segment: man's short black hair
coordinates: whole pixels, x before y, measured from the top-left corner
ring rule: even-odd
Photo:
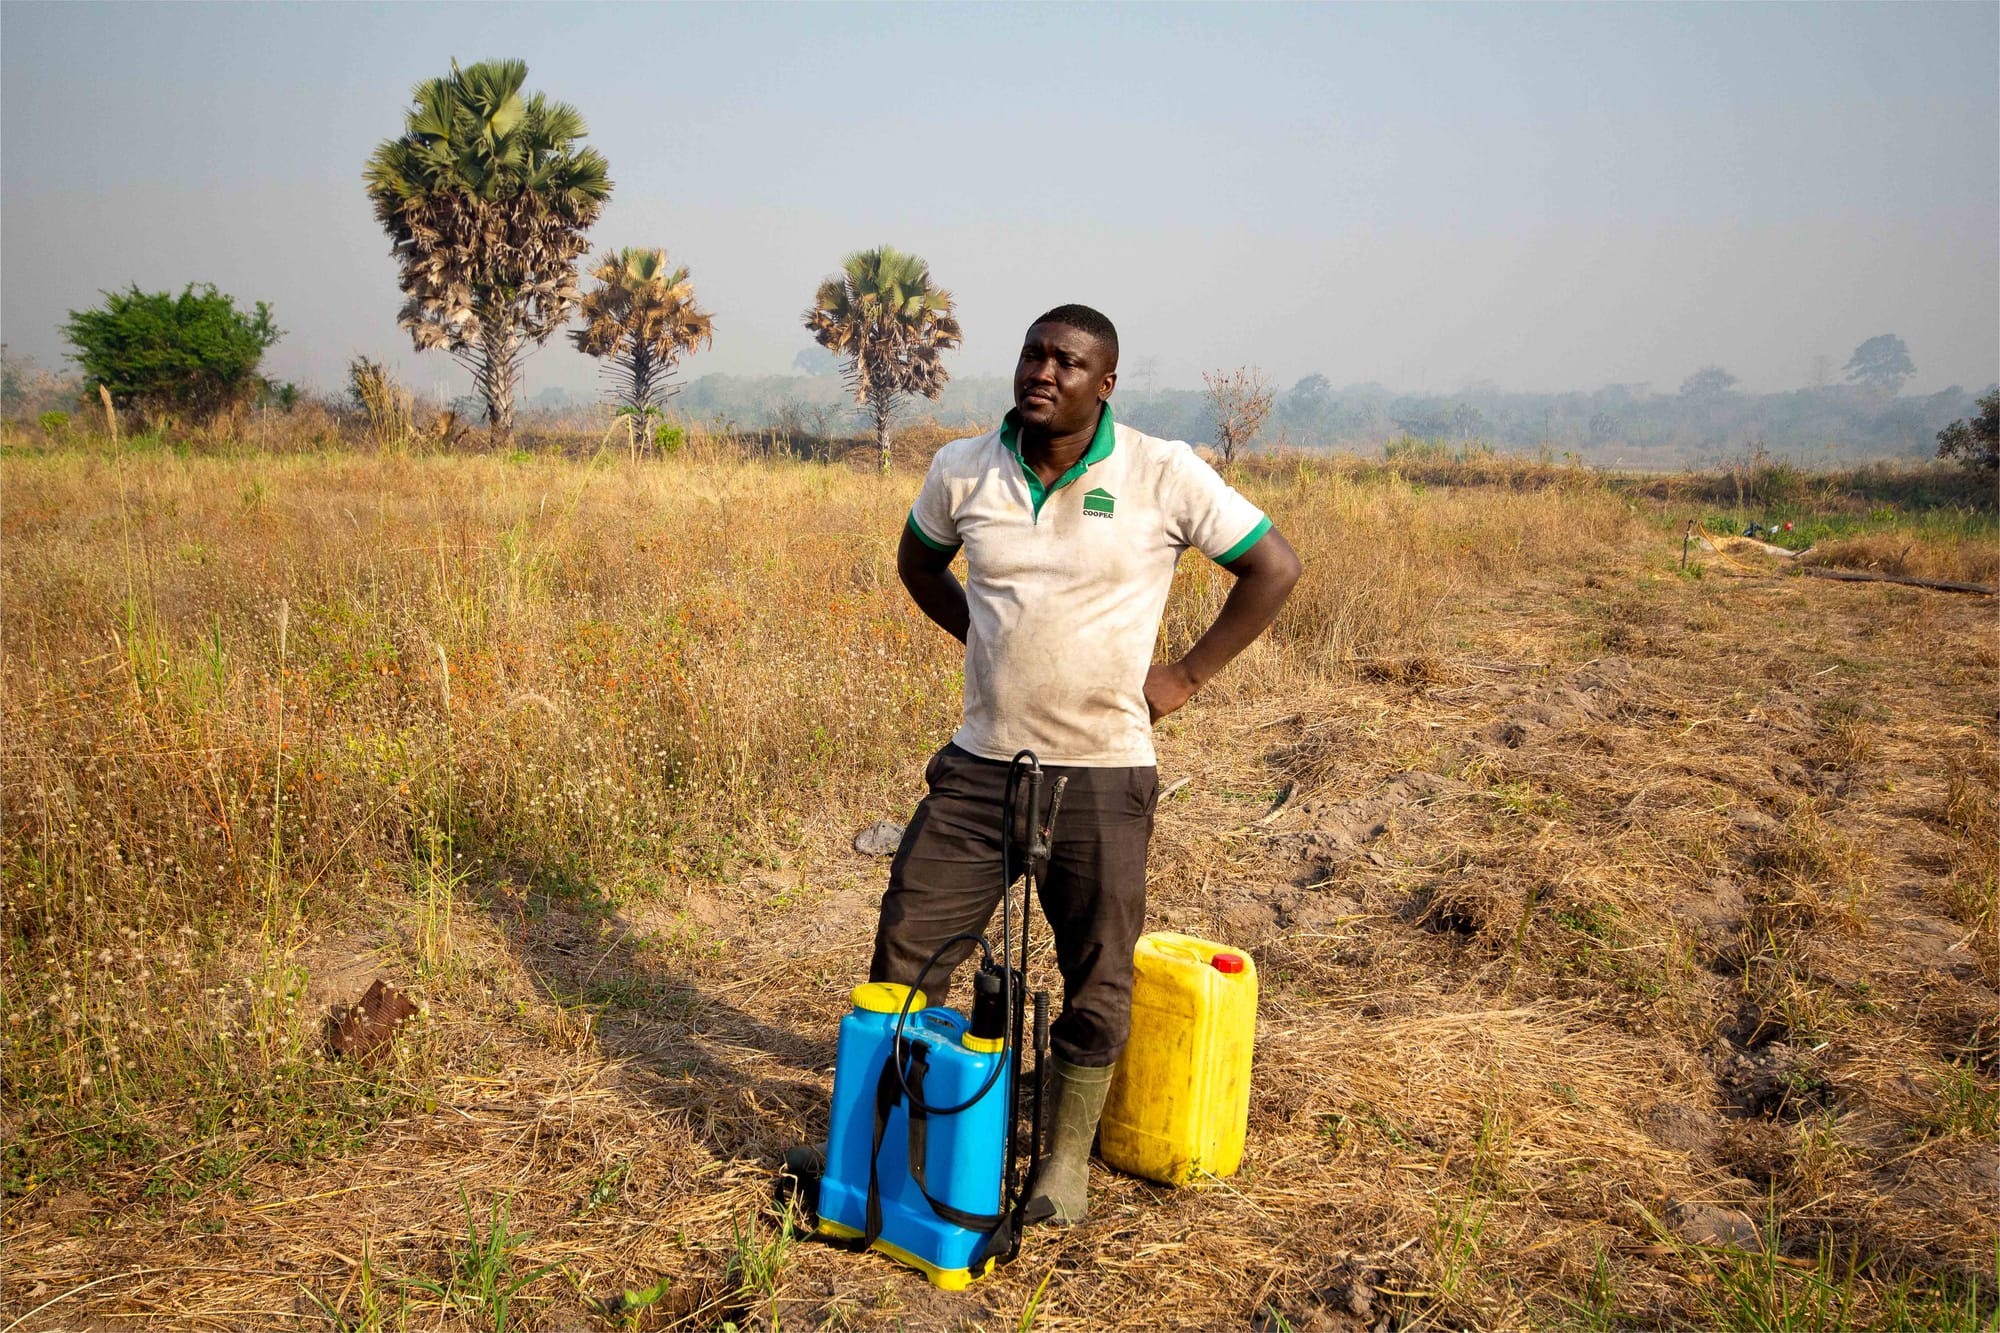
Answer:
[[[1106,344],[1110,350],[1112,367],[1116,368],[1119,350],[1118,336],[1114,325],[1105,315],[1093,308],[1079,304],[1065,304],[1051,309],[1034,321],[1035,325],[1054,323],[1066,326],[1091,335]]]

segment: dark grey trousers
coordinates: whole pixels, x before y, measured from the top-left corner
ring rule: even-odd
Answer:
[[[1056,777],[1068,777],[1041,895],[1042,912],[1051,929],[1064,986],[1063,1009],[1050,1030],[1053,1053],[1076,1066],[1104,1066],[1116,1062],[1128,1035],[1134,947],[1143,927],[1147,855],[1158,792],[1156,768],[1045,768],[1044,803]],[[919,804],[893,860],[878,924],[869,979],[919,985],[933,1005],[945,1003],[954,971],[976,947],[968,940],[949,947],[924,978],[917,975],[935,949],[954,934],[985,932],[1006,888],[1000,858],[1000,817],[1008,765],[946,744],[925,769],[929,792]],[[996,954],[1001,946],[997,929],[990,937]]]

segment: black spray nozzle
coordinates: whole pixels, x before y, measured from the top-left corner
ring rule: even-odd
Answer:
[[[1045,773],[1037,764],[1028,769],[1025,775],[1027,793],[1026,812],[1027,853],[1028,861],[1038,872],[1047,865],[1052,851],[1052,835],[1068,779],[1066,775],[1056,776],[1049,787],[1049,796],[1045,807],[1042,797]]]
[[[1026,814],[1028,829],[1028,856],[1036,866],[1045,863],[1048,853],[1045,828],[1040,820],[1041,796],[1044,774],[1038,763],[1029,769],[1026,778],[1027,793]]]
[[[1007,1027],[1006,978],[1002,968],[989,962],[981,967],[974,977],[974,998],[968,1035],[986,1040],[1005,1039]]]
[[[1067,774],[1056,778],[1052,787],[1046,818],[1041,828],[1039,840],[1042,846],[1044,857],[1048,854],[1057,817],[1068,780]]]

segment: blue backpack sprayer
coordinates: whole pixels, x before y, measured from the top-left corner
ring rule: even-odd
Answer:
[[[822,1176],[799,1182],[818,1219],[817,1236],[859,1250],[872,1249],[919,1269],[937,1286],[956,1290],[1016,1255],[1022,1227],[1033,1220],[1025,1195],[1041,1158],[1042,1068],[1048,1057],[1048,992],[1033,994],[1034,1090],[1028,1128],[1028,1169],[1020,1172],[1023,1011],[1022,994],[1028,959],[1028,922],[1048,859],[1050,839],[1066,779],[1054,780],[1045,818],[1039,818],[1044,773],[1034,753],[1023,750],[1010,762],[1001,809],[1001,940],[998,958],[983,935],[959,934],[944,942],[925,962],[920,981],[952,945],[971,940],[981,951],[970,1020],[951,1008],[926,1006],[916,988],[875,982],[855,988],[853,1009],[840,1024],[830,1127]],[[1020,875],[1023,905],[1018,968],[1007,963],[1014,950],[1010,889]],[[1026,826],[1025,855],[1015,834],[1017,821]]]

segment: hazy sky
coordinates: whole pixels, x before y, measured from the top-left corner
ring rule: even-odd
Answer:
[[[1907,392],[1992,382],[2000,351],[2000,5],[1369,6],[104,4],[0,4],[0,334],[49,366],[64,355],[57,325],[108,287],[212,281],[241,300],[268,299],[287,335],[268,359],[273,374],[332,386],[355,351],[391,358],[420,389],[466,382],[444,354],[416,355],[395,327],[396,274],[359,182],[372,147],[400,131],[411,86],[461,60],[521,56],[533,87],[579,107],[616,183],[592,246],[666,245],[716,316],[716,343],[685,371],[782,372],[809,341],[798,320],[814,288],[847,251],[885,242],[921,253],[957,299],[967,341],[948,363],[958,375],[1004,374],[1032,315],[1064,300],[1097,304],[1120,325],[1128,376],[1151,357],[1160,384],[1195,384],[1201,368],[1255,362],[1283,385],[1306,373],[1446,393],[1476,379],[1543,391],[1640,380],[1668,390],[1703,363],[1721,363],[1752,389],[1793,388],[1873,334],[1901,333],[1919,369]],[[529,361],[528,387],[590,387],[595,365],[558,340]]]

